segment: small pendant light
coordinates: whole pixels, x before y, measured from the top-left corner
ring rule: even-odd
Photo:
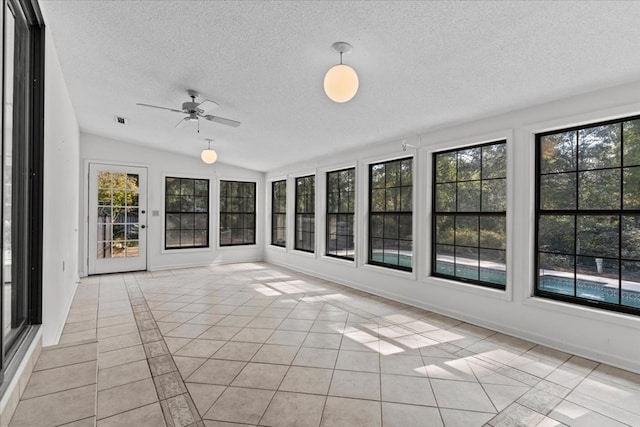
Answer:
[[[201,158],[204,163],[208,164],[212,164],[216,162],[218,156],[217,155],[216,151],[211,148],[211,142],[214,140],[208,139],[205,140],[208,142],[208,148],[203,150],[201,154]]]
[[[327,72],[324,78],[324,90],[327,96],[333,101],[337,103],[344,103],[349,101],[354,97],[358,90],[359,84],[358,76],[355,70],[351,67],[342,63],[342,56],[351,52],[352,47],[349,43],[343,42],[337,42],[332,45],[333,50],[340,54],[340,63],[330,68]]]

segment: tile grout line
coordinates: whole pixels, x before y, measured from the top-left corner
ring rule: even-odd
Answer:
[[[558,397],[555,393],[549,391],[538,387],[538,385],[543,385],[542,382],[546,380],[547,375],[538,373],[534,373],[517,365],[512,366],[510,361],[505,361],[501,362],[491,357],[486,357],[485,356],[465,349],[471,346],[476,344],[475,343],[462,345],[456,349],[458,350],[454,353],[454,346],[450,343],[451,349],[447,348],[446,350],[452,354],[457,356],[462,359],[465,359],[469,356],[473,356],[474,363],[480,362],[479,366],[489,369],[494,372],[518,382],[527,387],[530,391],[539,390],[550,393]],[[535,348],[535,346],[527,349],[517,348],[512,348],[507,346],[506,348],[510,351],[520,354],[518,357],[526,354]],[[480,336],[475,336],[476,338],[480,338],[476,343],[485,341],[491,343],[500,344],[499,341],[492,341],[491,339],[494,335],[498,336],[498,332],[495,332],[483,338]],[[586,380],[593,371],[598,368],[596,363],[596,367],[591,369],[587,374],[582,373],[582,378],[578,383],[578,385],[574,385],[572,389],[577,388],[579,384]],[[450,324],[443,324],[439,329],[444,331],[450,329],[457,328],[458,324],[454,326]],[[475,382],[480,384],[480,386],[484,389],[484,382],[480,380],[478,374],[474,369],[473,374],[475,378]],[[439,342],[438,346],[446,344],[448,340],[441,341],[441,339],[434,337],[429,337],[429,339]],[[376,320],[382,322],[385,318],[381,313],[378,318],[372,319],[364,318],[374,322]],[[466,382],[472,380],[460,378],[455,378],[453,379],[447,379],[447,381],[457,381]],[[530,408],[525,404],[520,404],[517,400],[511,403],[517,403],[524,408],[537,412],[534,408]],[[398,322],[387,325],[392,327],[401,326]],[[553,363],[556,369],[563,365],[563,363],[557,364]],[[417,330],[409,329],[420,335],[424,334]],[[349,310],[353,311],[359,305],[355,305]],[[432,388],[436,402],[437,406],[437,396]],[[497,409],[491,398],[488,400],[494,405],[494,409]],[[554,384],[561,386],[561,385],[554,381],[550,381]],[[223,313],[226,315],[233,315],[233,313]],[[465,411],[474,412],[476,411],[465,409]],[[146,291],[147,289],[143,283],[142,285]],[[437,378],[440,380],[444,380],[447,378]],[[439,358],[441,356],[432,356],[435,358]],[[536,378],[538,382],[531,381]],[[401,375],[403,374],[394,373],[394,375]],[[604,414],[600,414],[609,418],[611,418]],[[360,311],[364,311],[364,309],[357,309]],[[489,423],[493,422],[495,420],[490,420]],[[501,349],[505,346],[501,344]],[[383,323],[379,324],[382,328]],[[382,357],[380,353],[378,358]],[[336,371],[334,362],[334,371]],[[485,389],[484,393],[488,395]],[[425,320],[430,317],[423,318]],[[431,378],[429,378],[429,382],[431,382]],[[248,389],[252,387],[244,387]],[[439,414],[442,418],[442,413]],[[163,288],[167,287],[165,284]],[[182,323],[189,323],[187,321]],[[485,365],[492,365],[490,367]],[[541,414],[540,415],[545,416],[545,414]],[[305,331],[308,333],[311,331]],[[561,400],[565,400],[563,397]],[[490,382],[489,384],[494,384]]]
[[[292,367],[294,366],[293,363],[295,359],[303,347],[303,345],[306,340],[311,332],[310,329],[306,331],[293,331],[296,332],[306,332],[305,339],[301,343],[291,361],[288,365],[287,370],[280,381],[278,387],[274,392],[270,399],[269,403],[262,414],[257,424],[261,425],[260,423],[264,418],[275,397],[280,390],[279,389]],[[290,314],[299,304],[300,300],[296,304],[289,313]],[[272,337],[278,329],[277,327],[271,335]],[[260,313],[264,312],[267,308],[264,308]],[[313,321],[314,322],[318,315],[317,313]],[[296,319],[299,320],[311,320],[309,319]],[[280,323],[281,324],[284,322],[284,318]],[[325,397],[325,404],[326,402],[326,395]]]
[[[165,421],[168,427],[197,426],[204,426],[203,421],[179,372],[172,355],[167,346],[134,275],[124,275],[124,282],[138,330],[140,334],[147,362],[151,371],[153,381]]]

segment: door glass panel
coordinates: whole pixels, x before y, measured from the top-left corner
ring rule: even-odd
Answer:
[[[130,173],[101,171],[98,175],[97,191],[98,195],[97,222],[98,226],[97,233],[97,259],[112,258],[127,258],[139,256],[139,210],[138,206],[139,196],[139,175]]]
[[[135,240],[130,240],[126,241],[126,249],[127,257],[138,257],[139,255],[139,241]]]

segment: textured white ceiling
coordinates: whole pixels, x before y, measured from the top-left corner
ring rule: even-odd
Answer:
[[[281,1],[94,1],[40,0],[45,20],[52,33],[78,120],[83,131],[198,157],[206,138],[212,138],[221,162],[266,171],[294,162],[388,140],[399,139],[439,127],[456,124],[547,101],[639,79],[640,2],[540,2]],[[338,40],[352,43],[354,51],[343,59],[360,73],[360,91],[350,103],[334,104],[323,94],[322,83],[325,71],[339,60],[329,46]],[[202,121],[199,136],[193,124],[175,130],[180,114],[138,107],[136,102],[179,108],[190,88],[221,104],[214,114],[243,122],[239,129]],[[113,122],[116,114],[130,119],[126,128]]]

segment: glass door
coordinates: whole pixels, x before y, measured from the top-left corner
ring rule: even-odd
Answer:
[[[89,170],[90,174],[89,255],[89,274],[94,274],[146,270],[146,168],[96,164],[90,164]]]
[[[5,344],[10,344],[15,340],[27,322],[28,306],[29,259],[29,244],[24,237],[29,235],[29,226],[27,219],[30,209],[28,195],[30,191],[29,184],[23,177],[28,176],[29,162],[28,142],[31,137],[28,125],[29,93],[27,74],[23,71],[26,67],[29,26],[20,6],[9,1],[4,10],[5,15],[4,76],[3,136],[2,151],[2,257],[3,307],[3,336]]]
[[[2,237],[0,241],[0,282],[2,286],[0,293],[0,321],[2,333],[0,337],[0,383],[10,361],[18,352],[18,348],[28,344],[33,329],[29,326],[41,323],[42,262],[42,211],[44,107],[43,103],[44,43],[44,26],[36,2],[25,0],[1,0],[0,5],[0,26],[2,57],[0,94],[2,112],[0,118],[1,131],[0,156],[1,195],[0,222]]]

